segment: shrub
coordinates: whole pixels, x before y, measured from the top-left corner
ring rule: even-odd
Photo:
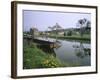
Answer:
[[[62,65],[60,61],[55,58],[54,56],[51,55],[47,56],[47,59],[46,57],[42,63],[42,66],[48,68],[52,68],[64,66],[65,65]]]
[[[65,65],[61,64],[61,62],[56,58],[52,55],[48,54],[44,52],[40,49],[36,47],[36,44],[32,43],[31,45],[25,46],[24,47],[24,53],[23,57],[24,55],[23,62],[23,66],[24,64],[23,68],[26,69],[39,68],[51,68],[64,66]]]
[[[67,34],[67,36],[72,36],[72,31],[68,31]]]

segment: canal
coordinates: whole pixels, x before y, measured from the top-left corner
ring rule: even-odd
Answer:
[[[90,51],[90,43],[77,41],[63,40],[58,40],[61,42],[61,46],[59,48],[55,48],[54,50],[56,54],[56,57],[60,59],[62,62],[66,63],[67,62],[74,65],[74,63],[77,67],[79,65],[80,66],[90,66],[91,64],[91,59],[90,54],[91,56]]]
[[[91,64],[91,46],[89,41],[85,41],[75,40],[62,40],[58,39],[58,45],[60,45],[60,47],[56,48],[54,48],[54,51],[57,58],[64,63],[68,63],[73,65],[76,66],[90,66]],[[57,41],[53,38],[48,38],[45,40],[50,41]],[[38,38],[41,39],[43,38]]]
[[[82,41],[68,40],[62,40],[58,39],[58,44],[61,45],[57,48],[53,48],[53,49],[52,53],[54,50],[55,57],[57,58],[63,63],[67,64],[68,63],[75,66],[91,66],[91,47],[90,42]],[[55,39],[51,38],[49,38],[45,40],[49,41],[55,41]],[[46,50],[48,49],[44,47]],[[43,38],[38,38],[41,39]]]

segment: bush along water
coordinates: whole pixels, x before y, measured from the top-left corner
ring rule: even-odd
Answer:
[[[60,63],[62,62],[51,54],[48,54],[42,51],[41,49],[37,48],[36,44],[33,43],[29,45],[24,45],[23,53],[24,51],[23,55],[24,59],[23,57],[23,68],[26,69],[39,68],[51,68],[62,67],[67,66],[63,63]]]

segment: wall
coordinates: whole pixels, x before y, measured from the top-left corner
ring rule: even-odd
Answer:
[[[10,77],[11,59],[10,61],[11,57],[11,11],[10,13],[11,7],[10,9],[11,5],[11,0],[0,0],[0,80],[13,80],[15,79],[11,79]],[[84,75],[67,76],[57,77],[51,77],[47,78],[49,77],[43,78],[35,78],[34,80],[100,80],[100,70],[99,68],[99,72],[98,74]],[[78,4],[82,5],[80,4],[89,5],[98,5],[100,7],[100,0],[29,0],[32,1],[49,2],[59,3],[74,4]],[[32,78],[28,79],[30,78],[26,79],[21,79],[24,80],[32,80],[34,79]],[[99,46],[98,47],[100,46],[100,36],[98,39],[99,43],[98,41]],[[98,15],[99,22],[100,22],[100,18]],[[98,28],[98,32],[100,30],[99,26]],[[100,54],[98,54],[98,58],[99,56],[100,58]],[[100,67],[100,64],[98,64],[98,67]],[[100,13],[100,12],[99,10],[98,14]],[[99,49],[98,53],[100,52],[100,51]],[[97,33],[100,34],[100,32]],[[23,0],[25,1],[27,0]],[[100,8],[98,9],[100,10]],[[100,62],[100,59],[99,60]]]

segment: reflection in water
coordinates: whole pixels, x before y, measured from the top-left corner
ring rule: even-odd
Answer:
[[[78,57],[83,58],[86,56],[89,56],[91,52],[90,53],[90,48],[86,48],[84,47],[82,42],[80,42],[80,45],[75,44],[74,43],[73,48],[75,48],[75,52]]]
[[[40,44],[36,46],[45,52],[49,54],[54,56],[55,58],[56,56],[56,55],[53,48],[49,48],[51,47],[49,45],[45,45],[41,44],[43,45]]]
[[[91,64],[90,49],[90,43],[82,42],[78,41],[60,40],[61,44],[62,44],[61,47],[60,47],[56,49],[54,49],[55,53],[56,53],[56,57],[60,59],[62,62],[67,63],[67,62],[71,64],[74,64],[76,66],[90,66]]]
[[[36,46],[48,54],[53,55],[55,58],[57,54],[55,53],[54,49],[56,49],[56,50],[60,48],[62,45],[60,41],[55,41],[57,42],[54,42],[53,46],[51,45],[43,44],[39,44]]]
[[[54,42],[54,46],[55,45],[53,49],[59,49],[62,45],[63,44],[59,41],[55,41],[57,42]]]
[[[77,66],[90,66],[91,64],[91,55],[90,57],[91,53],[90,50],[91,52],[90,43],[77,41],[65,40],[58,40],[60,41],[56,44],[60,44],[60,47],[54,48],[50,48],[50,46],[45,44],[38,44],[37,42],[37,47],[39,48],[48,54],[52,55],[56,57],[62,62],[67,63],[67,62],[71,64],[75,64]],[[28,41],[24,40],[27,42],[28,42],[29,45],[30,43],[29,39]],[[51,39],[52,41],[52,38]]]

